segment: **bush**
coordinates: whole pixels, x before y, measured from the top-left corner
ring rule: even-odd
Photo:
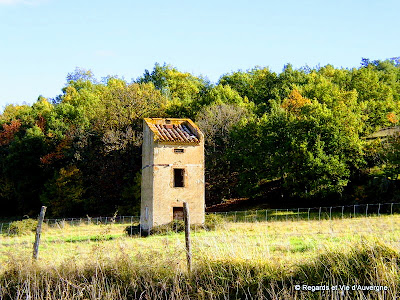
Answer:
[[[214,214],[209,214],[205,216],[205,220],[204,229],[209,230],[214,230],[222,226],[225,222],[224,218],[220,215]]]
[[[185,225],[183,220],[173,220],[173,221],[167,224],[156,226],[151,229],[151,234],[167,234],[175,232],[183,232],[185,229]]]
[[[153,234],[164,235],[176,232],[182,232],[185,230],[184,221],[179,220],[175,220],[167,224],[156,226],[152,228],[150,234],[153,235]],[[128,235],[135,235],[148,236],[150,233],[146,230],[140,229],[140,225],[134,225],[130,226],[127,226],[124,231]]]
[[[140,225],[130,225],[132,226],[127,226],[124,231],[125,231],[126,234],[130,236],[133,235],[139,235],[141,233],[140,229]]]
[[[38,221],[34,219],[24,219],[26,220],[15,221],[11,223],[10,224],[9,231],[9,235],[24,235],[29,234],[36,231],[36,226],[37,228]]]
[[[168,234],[182,232],[185,230],[185,225],[183,220],[174,220],[167,224],[156,226],[152,228],[150,234],[166,235]],[[223,217],[219,215],[210,214],[205,216],[205,223],[201,225],[191,225],[191,230],[199,230],[203,229],[208,231],[217,229],[217,228],[222,226],[225,221]],[[150,232],[140,230],[140,225],[134,225],[132,226],[127,226],[124,231],[128,235],[137,235],[141,234],[143,236],[148,236]]]

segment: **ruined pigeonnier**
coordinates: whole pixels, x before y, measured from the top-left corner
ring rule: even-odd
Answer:
[[[141,213],[140,222],[142,230],[147,231],[153,227],[171,222],[175,219],[179,220],[183,219],[183,202],[187,202],[189,206],[191,224],[199,224],[204,223],[205,209],[204,155],[204,137],[202,131],[189,119],[165,118],[145,118],[143,126],[142,165],[141,198]]]

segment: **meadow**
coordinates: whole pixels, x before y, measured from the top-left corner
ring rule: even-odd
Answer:
[[[309,220],[309,215],[275,211],[267,221],[257,217],[258,212],[251,212],[222,215],[221,220],[213,231],[194,227],[192,233],[193,272],[187,272],[184,233],[172,232],[144,237],[126,235],[125,229],[128,224],[99,224],[88,222],[72,225],[67,222],[46,225],[42,235],[38,262],[31,259],[34,234],[14,236],[5,233],[0,236],[0,299],[394,299],[400,295],[400,215],[362,216],[319,218]],[[380,289],[386,289],[379,291],[365,289]]]

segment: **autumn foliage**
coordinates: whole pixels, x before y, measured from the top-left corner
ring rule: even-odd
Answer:
[[[399,120],[395,113],[391,112],[387,114],[387,118],[389,122],[393,124],[397,124]]]
[[[11,121],[11,124],[3,124],[3,129],[4,130],[0,131],[0,146],[4,146],[9,144],[14,138],[15,135],[19,130],[21,126],[21,124],[20,120],[15,120]]]
[[[294,113],[298,113],[301,109],[303,107],[306,105],[311,104],[311,100],[308,99],[303,97],[302,96],[298,90],[294,89],[295,90],[292,90],[289,96],[284,100],[282,104],[282,108],[283,108],[290,112]]]
[[[218,82],[212,84],[207,78],[180,71],[169,65],[155,65],[153,70],[146,70],[142,76],[131,82],[112,76],[97,80],[90,71],[78,69],[68,76],[60,95],[52,99],[40,97],[33,105],[8,105],[0,116],[0,197],[3,215],[35,215],[40,204],[48,206],[48,215],[64,217],[83,215],[112,215],[116,210],[123,215],[138,215],[140,203],[142,122],[145,117],[187,117],[193,119],[205,134],[205,168],[206,204],[211,205],[237,198],[257,199],[264,206],[296,206],[373,201],[400,201],[399,138],[386,136],[386,132],[399,132],[400,100],[400,66],[392,60],[378,61],[364,60],[359,69],[339,69],[329,65],[323,67],[294,69],[289,63],[279,75],[266,68],[256,67],[246,71],[237,71],[222,75]]]

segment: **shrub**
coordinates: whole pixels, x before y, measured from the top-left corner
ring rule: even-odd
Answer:
[[[152,234],[164,235],[176,232],[182,232],[185,230],[185,226],[184,221],[180,220],[174,220],[171,222],[163,225],[155,226],[151,229],[151,230],[150,234],[154,235]]]
[[[156,226],[152,228],[150,234],[153,235],[153,234],[164,235],[174,233],[182,232],[185,230],[185,226],[184,221],[180,220],[174,220],[167,224]],[[222,226],[225,221],[222,216],[218,215],[211,214],[205,216],[205,223],[201,225],[191,225],[191,230],[196,230],[203,229],[208,231],[217,229],[217,228]],[[140,225],[135,225],[131,226],[127,226],[124,231],[128,235],[140,235],[145,236],[149,235],[149,232],[140,230]]]
[[[32,233],[30,232],[35,232],[38,222],[37,220],[33,219],[24,219],[26,220],[15,221],[11,223],[10,224],[9,231],[9,235],[24,235]]]
[[[126,234],[131,236],[132,235],[139,235],[141,233],[140,229],[140,225],[130,225],[132,226],[127,226],[124,230]]]
[[[205,220],[204,229],[209,230],[214,230],[222,226],[225,222],[224,218],[220,215],[213,214],[209,214],[205,216]]]

